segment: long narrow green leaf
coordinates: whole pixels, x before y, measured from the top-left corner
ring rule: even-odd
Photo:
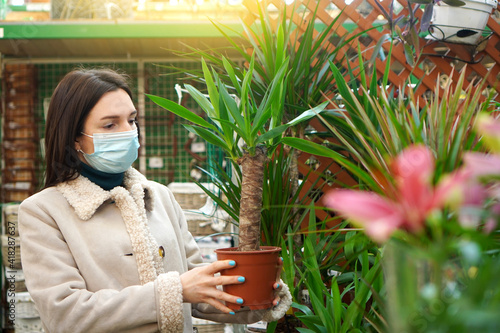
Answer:
[[[361,50],[361,47],[359,41],[357,47],[358,53],[357,51],[358,56],[359,70],[359,79],[361,83],[361,86],[365,88],[366,91],[368,89],[368,85],[365,66],[364,64],[363,53]]]
[[[279,69],[276,74],[273,78],[259,107],[261,113],[262,111],[270,106],[272,102],[276,100],[276,99],[281,102],[282,98],[278,97],[286,83],[284,80],[285,74],[288,68],[288,59],[286,59]],[[277,117],[274,114],[273,117]],[[278,124],[273,124],[276,125]]]
[[[251,120],[249,116],[249,109],[252,107],[248,103],[248,96],[251,92],[249,90],[251,86],[250,83],[252,79],[253,72],[254,66],[254,57],[252,57],[250,62],[248,71],[245,75],[242,85],[242,89],[240,105],[241,112],[243,116],[245,125],[244,130],[247,133],[251,133]]]
[[[214,113],[206,113],[211,117],[220,117],[219,110],[219,93],[216,86],[214,78],[210,72],[210,70],[207,65],[204,59],[202,59],[202,67],[204,75],[205,83],[207,87],[208,92]],[[215,71],[213,75],[216,75]]]
[[[380,276],[380,265],[376,264],[368,270],[365,276],[363,276],[363,281],[358,281],[358,279],[355,279],[355,299],[349,306],[346,313],[345,321],[351,323],[356,323],[355,326],[359,324],[363,314],[363,307],[366,303],[371,293],[371,290],[369,286],[376,278]],[[342,331],[347,332],[347,328]]]
[[[259,6],[260,17],[264,20],[260,20],[262,31],[263,41],[258,44],[264,47],[265,51],[263,54],[265,57],[260,62],[268,65],[267,69],[272,78],[275,74],[276,69],[274,61],[276,56],[276,50],[273,46],[275,45],[274,35],[271,27],[272,27],[268,11],[264,10],[263,6]]]
[[[274,128],[273,129],[266,132],[259,136],[256,140],[256,145],[268,142],[273,139],[281,135],[289,126],[285,124]]]
[[[227,108],[226,110],[227,110],[237,126],[243,129],[244,129],[245,123],[245,122],[242,115],[241,116],[240,108],[235,100],[223,86],[221,86],[220,89],[220,95],[224,103]],[[230,121],[232,120],[228,117],[224,118]]]
[[[287,137],[282,139],[283,143],[301,151],[309,153],[314,155],[326,157],[331,158],[336,162],[345,167],[349,170],[360,179],[367,184],[373,188],[378,187],[377,183],[363,170],[351,162],[346,159],[346,157],[321,145],[315,143],[304,139]]]
[[[268,108],[260,110],[258,110],[255,116],[251,134],[252,137],[257,136],[260,131],[261,133],[265,131],[264,125],[268,122],[271,117],[272,113],[272,109],[273,108],[269,107]]]
[[[299,333],[317,333],[319,332],[318,330],[314,331],[316,330],[310,330],[312,329],[297,327],[299,328],[296,328]]]
[[[154,95],[146,94],[152,101],[161,107],[167,110],[188,121],[200,126],[214,130],[216,130],[215,126],[209,123],[204,119],[182,106],[174,102],[169,100],[162,97],[156,96]]]
[[[271,333],[275,332],[278,322],[277,321],[273,321],[275,322],[268,323],[266,331],[267,333]]]
[[[221,129],[220,130],[225,142],[234,142],[234,130],[229,124],[234,124],[235,120],[231,113],[231,108],[239,109],[236,103],[230,96],[223,83],[217,78],[217,84],[220,90],[219,95],[220,100],[219,103],[219,122]],[[211,120],[216,121],[215,118]]]
[[[331,309],[331,313],[333,313],[334,325],[334,331],[339,333],[342,322],[341,321],[343,309],[342,311],[342,299],[340,295],[340,292],[337,280],[333,278],[331,286],[331,293],[333,305],[333,309]]]
[[[232,155],[232,148],[223,140],[218,136],[213,133],[213,132],[202,127],[191,125],[184,125],[185,128],[194,133],[198,135],[205,140],[210,143],[222,148],[223,149],[228,153]]]
[[[226,25],[220,23],[216,24],[214,21],[209,18],[209,19],[217,30],[224,36],[225,40],[227,40],[232,45],[233,49],[234,50],[238,52],[242,58],[248,61],[250,60],[250,57],[245,47],[244,49],[240,44],[236,42],[236,39],[234,39],[227,33],[223,30],[225,29],[241,38],[245,38],[245,35],[244,35],[237,31],[231,28]],[[245,27],[245,23],[242,23],[243,27]]]
[[[222,62],[223,66],[231,81],[233,86],[236,90],[236,95],[241,95],[241,84],[240,80],[236,75],[236,74],[234,70],[234,66],[228,61],[226,57],[222,57]]]
[[[353,100],[350,88],[347,85],[344,78],[337,67],[333,62],[330,62],[330,68],[334,77],[340,94],[344,100],[349,109],[350,109],[354,108],[355,104],[354,100]]]
[[[259,60],[258,62],[263,64],[267,64],[266,60],[266,56],[262,50],[262,45],[265,45],[264,41],[259,37],[260,33],[259,31],[255,31],[249,26],[243,22],[242,23],[244,38],[246,40],[250,43],[252,47],[253,53],[250,58],[247,53],[246,61],[250,61],[252,56]],[[265,68],[258,66],[256,69],[259,75],[264,76],[266,72],[270,68]],[[259,16],[263,22],[263,17],[262,12],[259,7]],[[264,34],[267,30],[261,30]]]
[[[259,106],[257,109],[251,131],[253,137],[258,134],[256,133],[262,129],[262,125],[270,119],[271,117],[270,128],[274,127],[276,120],[273,114],[272,102],[277,99],[280,99],[275,96],[276,92],[276,86],[275,82],[280,82],[281,77],[275,77],[273,80]]]
[[[209,99],[202,93],[199,90],[192,86],[186,83],[185,87],[188,92],[190,95],[209,117],[218,117],[218,112],[216,112],[213,105]]]
[[[303,113],[298,116],[286,124],[289,126],[294,126],[298,124],[308,120],[315,116],[316,116],[322,112],[329,103],[330,102],[325,102],[313,108],[303,112]]]
[[[285,40],[284,25],[280,24],[277,29],[276,44],[276,46],[272,45],[273,49],[275,47],[276,51],[275,62],[275,68],[280,68],[280,66],[284,63],[284,59],[286,58],[287,49],[287,45],[285,44]]]
[[[383,78],[382,81],[382,87],[386,87],[388,83],[389,73],[393,72],[392,71],[390,68],[390,64],[392,63],[391,59],[392,55],[393,43],[391,43],[390,46],[389,52],[386,61],[386,65]]]
[[[293,262],[294,264],[294,254],[292,251],[288,251],[285,255],[282,256],[284,262],[283,263],[283,267],[287,267],[289,269],[284,270],[285,281],[291,282],[292,287],[294,286],[295,276],[295,272]],[[293,236],[289,232],[286,238],[286,244],[284,238],[282,241],[282,248],[285,249],[289,249],[293,248]],[[296,297],[295,293],[293,291],[293,287],[291,291],[291,292],[294,297]]]
[[[228,141],[234,142],[235,145],[238,138],[234,138],[236,133],[245,143],[252,141],[253,140],[246,135],[248,134],[244,132],[244,127],[243,129],[235,123],[225,120],[215,119],[218,121],[225,124],[227,127],[232,129],[232,131],[228,130],[228,134],[231,134],[229,139],[228,137]]]

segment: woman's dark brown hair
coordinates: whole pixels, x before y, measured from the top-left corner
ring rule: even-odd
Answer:
[[[75,140],[83,130],[83,126],[87,116],[103,95],[109,92],[123,89],[133,100],[131,90],[127,84],[128,77],[110,69],[79,69],[66,74],[60,82],[52,95],[47,115],[45,135],[45,154],[46,164],[45,187],[53,186],[65,181],[73,179],[79,175],[80,163],[75,147]]]

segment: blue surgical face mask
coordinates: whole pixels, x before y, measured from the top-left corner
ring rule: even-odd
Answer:
[[[138,156],[138,148],[140,147],[137,129],[129,131],[112,133],[95,133],[91,136],[82,132],[82,134],[93,139],[94,149],[94,153],[90,154],[87,154],[80,150],[88,164],[95,169],[108,173],[121,173],[129,169]]]

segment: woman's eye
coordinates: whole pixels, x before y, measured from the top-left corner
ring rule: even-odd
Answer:
[[[129,119],[129,124],[134,125],[136,123],[136,119]]]
[[[108,124],[103,126],[105,129],[109,129],[113,128],[114,124]]]

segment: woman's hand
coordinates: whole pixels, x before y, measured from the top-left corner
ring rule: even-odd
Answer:
[[[280,258],[278,258],[278,266],[276,280],[275,285],[274,283],[273,287],[275,290],[275,298],[273,301],[273,305],[276,306],[278,305],[280,301],[280,297],[278,296],[280,289],[281,291],[282,285],[280,284],[281,278],[280,279],[281,274],[283,265],[283,260],[280,256]]]
[[[234,314],[232,310],[224,305],[221,301],[229,302],[239,304],[243,303],[239,297],[228,294],[221,290],[217,289],[218,286],[233,284],[240,284],[245,281],[244,277],[238,276],[213,276],[222,270],[233,268],[236,264],[233,260],[215,261],[209,265],[192,269],[182,274],[180,277],[183,290],[183,301],[190,303],[206,303],[211,305],[223,312]]]

